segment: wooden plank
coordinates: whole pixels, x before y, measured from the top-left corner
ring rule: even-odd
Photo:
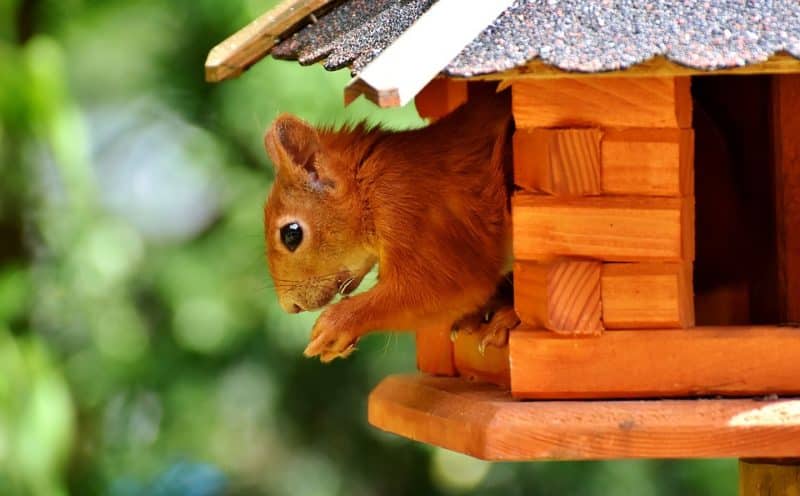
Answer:
[[[712,70],[695,69],[672,62],[662,56],[657,56],[625,69],[601,72],[580,72],[563,70],[537,59],[531,61],[526,64],[507,71],[486,74],[469,78],[480,80],[496,80],[511,81],[521,79],[560,79],[568,77],[573,78],[638,78],[719,75],[781,74],[800,73],[800,60],[783,51],[771,56],[764,62],[749,64],[745,66]]]
[[[520,328],[511,333],[510,344],[512,391],[519,398],[630,398],[722,395],[737,396],[777,394],[800,394],[800,329],[779,327],[724,327],[700,327],[688,330],[641,330],[606,332],[600,338],[564,339],[551,333]]]
[[[482,335],[477,333],[460,332],[454,344],[454,356],[455,368],[460,376],[468,380],[486,382],[506,387],[510,386],[510,373],[508,347],[487,346],[482,355],[479,350],[479,345]]]
[[[311,14],[328,4],[332,0],[285,0],[216,46],[210,51],[205,64],[206,80],[210,82],[218,82],[238,76],[248,68],[265,56],[281,37]]]
[[[517,128],[558,127],[630,127],[691,128],[692,106],[689,78],[665,78],[578,79],[570,78],[555,80],[522,80],[512,83],[512,108]]]
[[[775,169],[776,222],[778,244],[777,251],[779,294],[779,310],[783,321],[800,322],[800,76],[776,76],[773,80],[772,90],[773,96],[773,138]]]
[[[445,78],[437,78],[430,82],[425,87],[415,98],[415,104],[418,114],[424,118],[438,119],[448,114],[467,101],[468,97],[468,82],[461,80],[456,80]]]
[[[514,302],[517,313],[523,323],[535,327],[541,327],[560,334],[575,335],[599,335],[603,329],[601,318],[601,273],[602,263],[593,261],[568,259],[560,259],[553,262],[538,263],[521,261],[514,264]]]
[[[601,148],[602,178],[602,189],[604,193],[618,195],[673,196],[690,196],[694,194],[694,132],[690,129],[659,129],[634,128],[618,130],[610,129],[604,132]]]
[[[372,426],[418,441],[435,445],[483,459],[499,461],[566,460],[594,460],[636,458],[667,459],[745,457],[800,457],[800,400],[712,399],[631,401],[516,401],[506,392],[490,385],[475,384],[453,378],[441,378],[410,375],[386,377],[373,391],[369,398],[368,419]],[[565,339],[569,343],[583,340]]]
[[[789,459],[785,460],[777,459],[763,459],[759,460],[739,460],[739,496],[767,496],[778,495],[795,496],[800,495],[800,459]]]
[[[548,260],[558,256],[586,257],[606,261],[652,261],[673,262],[692,261],[694,257],[694,239],[693,198],[603,197],[589,197],[577,199],[563,199],[540,195],[517,193],[512,200],[512,207],[514,255],[517,260]]]
[[[523,188],[559,196],[574,196],[597,195],[601,193],[600,144],[603,133],[598,129],[538,129],[520,129],[516,131],[513,139],[514,173],[515,183]]]
[[[603,323],[607,329],[637,329],[686,328],[694,326],[694,307],[692,281],[692,262],[682,263],[615,263],[603,264],[601,281]]]
[[[345,88],[345,102],[349,103],[362,94],[380,106],[399,106],[409,102],[432,80],[474,39],[495,19],[512,4],[514,0],[497,0],[490,2],[479,0],[438,0],[387,48],[361,71]],[[442,26],[447,26],[447,36],[441,36]]]
[[[416,331],[416,347],[417,367],[420,371],[434,375],[455,376],[456,372],[454,361],[453,344],[450,338],[450,326],[440,325],[433,325]]]

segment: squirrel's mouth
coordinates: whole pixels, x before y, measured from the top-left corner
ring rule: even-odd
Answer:
[[[289,313],[297,313],[317,310],[329,304],[338,296],[347,297],[358,288],[366,275],[368,271],[362,274],[357,274],[349,270],[344,270],[338,273],[336,277],[325,284],[320,284],[319,281],[308,282],[296,292],[292,295],[287,295],[287,301],[284,305],[284,310]]]
[[[351,275],[342,281],[339,285],[338,290],[338,294],[345,296],[351,294],[354,290],[358,288],[364,277],[364,275],[359,276],[355,276]]]
[[[314,309],[322,307],[330,303],[338,295],[344,297],[348,296],[359,287],[366,274],[356,275],[349,271],[343,271],[335,281],[335,286],[331,287],[325,295],[321,302]]]

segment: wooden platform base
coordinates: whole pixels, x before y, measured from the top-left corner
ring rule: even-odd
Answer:
[[[723,457],[756,458],[800,458],[800,399],[713,399],[614,401],[520,401],[512,399],[509,393],[495,386],[468,382],[463,379],[415,375],[389,377],[378,385],[369,397],[369,422],[375,427],[418,441],[432,444],[487,460],[523,461],[540,460],[586,460],[640,458],[712,458]]]

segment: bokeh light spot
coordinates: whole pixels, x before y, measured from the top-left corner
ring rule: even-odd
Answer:
[[[121,304],[96,309],[97,314],[93,316],[93,337],[96,345],[102,354],[112,359],[123,362],[131,362],[141,358],[149,345],[149,336],[140,316],[129,306]]]
[[[451,451],[435,447],[431,462],[432,479],[444,490],[451,491],[465,491],[473,489],[479,485],[487,475],[491,467],[491,463]]]
[[[182,347],[188,350],[208,354],[213,354],[220,351],[228,344],[228,340],[231,336],[231,327],[232,317],[230,309],[225,302],[215,298],[195,298],[182,301],[177,304],[174,319],[175,338]]]
[[[91,271],[95,276],[91,282],[101,290],[106,289],[118,283],[128,276],[141,260],[144,250],[141,238],[135,230],[121,223],[110,223],[93,228],[83,242],[82,269]]]

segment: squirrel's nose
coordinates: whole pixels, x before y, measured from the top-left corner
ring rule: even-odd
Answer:
[[[304,310],[301,306],[294,302],[291,297],[284,297],[279,299],[280,305],[284,311],[288,313],[295,314],[303,311]]]

